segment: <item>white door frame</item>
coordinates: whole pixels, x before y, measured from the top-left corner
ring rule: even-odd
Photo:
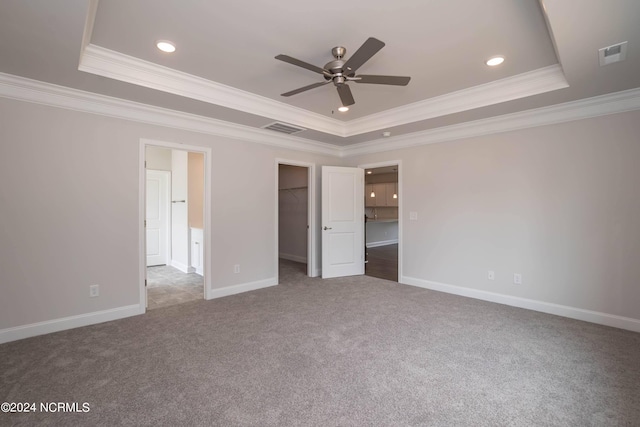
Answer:
[[[398,170],[398,248],[398,275],[397,282],[402,283],[400,279],[403,277],[402,271],[403,267],[402,259],[403,255],[403,247],[402,243],[403,237],[403,203],[404,199],[403,195],[402,162],[401,160],[392,160],[383,162],[358,165],[357,167],[365,169],[370,169],[382,167],[397,166]]]
[[[317,267],[316,246],[316,183],[315,164],[294,160],[275,158],[275,194],[274,198],[275,202],[275,222],[274,226],[275,232],[275,257],[274,261],[276,282],[279,283],[279,271],[278,267],[279,263],[279,193],[278,189],[279,181],[279,165],[285,165],[306,167],[308,172],[308,199],[307,203],[308,211],[308,217],[307,221],[309,226],[307,230],[307,275],[310,277],[315,277],[319,275]]]
[[[211,148],[206,147],[141,138],[139,145],[139,217],[138,225],[139,229],[139,289],[141,309],[141,313],[146,312],[146,290],[145,286],[146,274],[146,236],[144,223],[145,219],[146,200],[146,146],[153,146],[176,150],[202,153],[204,157],[204,207],[203,230],[205,258],[204,263],[204,299],[212,299],[212,269],[211,210],[211,186],[212,152]]]

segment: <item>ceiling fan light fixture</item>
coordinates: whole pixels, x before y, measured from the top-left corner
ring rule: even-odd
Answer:
[[[175,52],[176,49],[175,44],[169,41],[165,40],[160,40],[156,42],[156,47],[160,50],[167,53],[171,53]]]
[[[349,107],[345,106],[342,106],[338,108],[338,111],[342,112],[346,112],[349,111]]]
[[[494,56],[486,61],[486,65],[491,66],[496,66],[502,64],[505,60],[506,59],[502,56]]]

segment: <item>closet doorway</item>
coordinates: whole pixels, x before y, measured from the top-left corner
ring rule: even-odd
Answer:
[[[317,276],[313,255],[315,242],[315,237],[313,233],[313,223],[315,218],[313,206],[314,184],[314,165],[293,161],[277,160],[276,181],[277,194],[276,199],[276,219],[277,223],[276,230],[276,247],[278,277],[292,269],[303,273],[310,277]]]

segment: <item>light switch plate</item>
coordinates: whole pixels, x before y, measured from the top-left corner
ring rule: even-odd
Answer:
[[[418,213],[416,212],[410,212],[409,215],[409,219],[413,221],[416,221],[418,218]]]

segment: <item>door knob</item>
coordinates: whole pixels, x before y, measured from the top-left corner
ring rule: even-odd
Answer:
[[[324,227],[323,229],[325,230],[329,230],[333,228],[325,226]]]

